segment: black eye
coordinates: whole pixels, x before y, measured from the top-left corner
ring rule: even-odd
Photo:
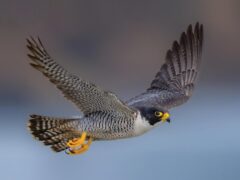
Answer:
[[[157,111],[153,114],[157,117],[162,117],[163,115],[163,113],[159,111]]]

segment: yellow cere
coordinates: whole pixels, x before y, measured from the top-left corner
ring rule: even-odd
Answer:
[[[168,119],[169,119],[170,115],[169,113],[164,113],[161,119],[162,119],[163,123],[164,122]]]

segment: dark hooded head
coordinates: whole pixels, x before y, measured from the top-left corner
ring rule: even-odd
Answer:
[[[139,110],[142,116],[146,118],[146,119],[149,123],[149,124],[153,126],[155,124],[159,122],[166,122],[164,121],[170,122],[170,115],[168,111],[162,108],[150,107],[138,107],[137,109]]]

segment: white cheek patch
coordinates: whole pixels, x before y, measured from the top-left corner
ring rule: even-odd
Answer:
[[[141,116],[140,112],[138,112],[134,126],[134,134],[136,135],[140,135],[148,131],[154,127],[155,126],[151,126],[147,120],[143,117]]]

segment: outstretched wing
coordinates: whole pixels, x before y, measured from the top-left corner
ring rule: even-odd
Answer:
[[[114,112],[122,114],[131,114],[132,110],[118,99],[115,94],[110,92],[104,91],[95,85],[76,76],[68,72],[61,66],[52,59],[45,49],[40,39],[29,38],[27,41],[27,48],[31,51],[28,55],[30,59],[30,64],[36,69],[43,73],[51,82],[57,86],[57,88],[61,90],[65,97],[75,103],[78,107],[85,115],[94,112],[99,111]]]
[[[132,106],[159,106],[167,108],[171,108],[181,104],[187,101],[191,96],[194,89],[195,83],[197,77],[199,72],[199,68],[201,60],[202,47],[203,43],[203,26],[196,23],[194,30],[192,29],[192,25],[189,25],[187,31],[182,33],[181,37],[179,42],[174,41],[171,49],[167,51],[165,63],[162,66],[152,82],[150,88],[145,92],[129,100],[127,103]]]

